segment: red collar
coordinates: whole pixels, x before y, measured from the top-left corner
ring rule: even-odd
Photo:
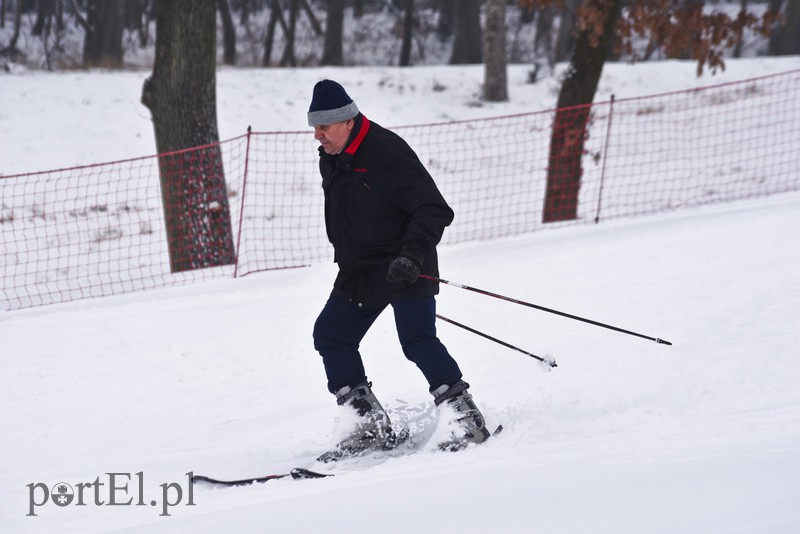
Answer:
[[[345,153],[350,155],[354,155],[367,133],[370,127],[370,122],[367,117],[362,114],[362,121],[358,133],[349,146],[345,149]]]

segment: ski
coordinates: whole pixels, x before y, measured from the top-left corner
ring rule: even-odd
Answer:
[[[457,452],[463,450],[472,444],[468,442],[457,444],[449,443],[445,442],[438,446],[439,450],[443,452]],[[487,441],[487,440],[496,436],[503,430],[503,426],[499,425],[494,431],[490,433],[488,437],[483,442],[473,445],[481,445]]]
[[[354,450],[335,448],[324,452],[316,458],[316,462],[326,464],[335,462],[346,459],[357,458],[374,455],[376,453],[386,453],[387,457],[392,451],[399,453],[405,450],[410,437],[410,432],[408,428],[404,428],[398,432],[394,441],[379,448],[366,448]]]
[[[351,460],[355,462],[364,461],[367,463],[371,460],[385,461],[391,458],[415,453],[419,451],[419,445],[415,446],[412,438],[406,428],[401,434],[402,437],[397,444],[390,448],[366,449],[355,451],[350,451],[339,449],[333,449],[325,452],[316,458],[316,464],[332,464],[338,462],[347,461]],[[447,444],[443,444],[438,447],[440,451],[447,452],[456,452],[464,449],[469,443],[458,447],[452,448]],[[495,437],[502,432],[504,426],[498,425],[496,429],[492,432],[489,437]]]
[[[294,480],[316,479],[336,476],[331,473],[322,473],[303,468],[293,468],[290,472],[253,477],[234,480],[224,480],[196,474],[192,476],[192,482],[227,487],[244,486],[263,483],[279,479],[290,478]],[[328,451],[317,458],[317,463],[334,463],[344,460],[352,460],[357,463],[362,461],[369,465],[374,461],[381,462],[392,458],[414,453],[418,450],[407,446],[408,437],[407,433],[400,444],[392,449],[382,450],[365,450],[349,454],[339,450]],[[496,436],[504,429],[500,424],[491,434],[492,438]],[[445,449],[454,451],[462,449]]]
[[[262,476],[233,480],[226,480],[218,479],[202,475],[192,475],[192,483],[198,482],[214,485],[230,487],[251,485],[257,483],[264,483],[273,480],[288,478],[295,480],[315,479],[329,477],[335,475],[321,473],[302,468],[294,468],[288,473],[266,475]]]

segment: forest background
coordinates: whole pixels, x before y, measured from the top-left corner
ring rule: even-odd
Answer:
[[[271,67],[337,65],[421,65],[482,63],[487,8],[492,1],[460,0],[217,0],[218,64]],[[120,68],[152,67],[154,61],[156,0],[1,0],[0,5],[0,64],[6,72],[34,69],[58,70],[93,67]],[[660,30],[646,32],[633,39],[633,46],[623,47],[623,35],[617,36],[609,60],[632,60],[689,59],[692,53],[689,47],[676,50],[664,45],[664,32],[681,30],[679,10],[701,8],[707,22],[723,14],[735,20],[742,11],[759,18],[769,11],[780,14],[768,39],[748,27],[719,49],[727,57],[800,54],[800,3],[784,0],[684,0],[661,2],[621,2],[623,18],[630,18],[634,7],[649,4],[663,10]],[[568,59],[575,43],[578,10],[593,2],[529,0],[504,0],[506,56],[507,63],[530,63],[537,68]]]

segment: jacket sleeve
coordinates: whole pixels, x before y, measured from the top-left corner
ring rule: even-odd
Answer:
[[[397,166],[394,172],[392,192],[395,204],[409,215],[409,220],[405,231],[403,247],[400,254],[418,262],[421,267],[426,258],[441,240],[444,230],[453,221],[454,213],[441,194],[432,178],[421,164]]]

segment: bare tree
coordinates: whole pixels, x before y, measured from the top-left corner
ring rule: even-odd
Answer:
[[[553,6],[543,6],[539,11],[536,21],[536,29],[534,41],[534,51],[533,70],[529,75],[529,81],[534,82],[540,79],[549,77],[552,75],[555,59],[553,52],[553,42],[552,31],[554,20],[554,12],[555,10]]]
[[[60,3],[55,0],[39,0],[37,3],[37,14],[36,19],[31,31],[31,34],[35,36],[40,36],[45,32],[49,32],[54,18],[56,19],[57,29],[61,29],[63,26],[63,20],[59,20],[56,16],[57,8],[61,7]]]
[[[414,0],[403,0],[403,31],[400,57],[399,62],[399,66],[408,66],[412,63],[410,59],[411,55],[412,41],[414,21]]]
[[[288,32],[288,28],[284,19],[282,8],[279,0],[271,0],[271,7],[270,16],[267,27],[267,32],[264,45],[264,50],[262,62],[262,66],[266,67],[270,66],[271,62],[272,49],[274,41],[275,31],[275,27],[279,22],[285,36]]]
[[[308,4],[307,0],[300,0],[300,4],[303,10],[306,14],[311,24],[312,28],[317,36],[322,36],[324,33],[321,25],[310,5]]]
[[[149,23],[152,19],[152,7],[149,0],[124,0],[124,16],[123,14],[124,27],[129,30],[136,32],[139,38],[139,45],[144,48],[148,43],[149,34],[148,27]]]
[[[321,61],[322,65],[343,65],[343,26],[344,18],[345,0],[329,0],[327,3],[327,19],[323,53]]]
[[[453,35],[455,26],[456,10],[456,0],[438,0],[437,2],[439,14],[438,15],[436,29],[436,33],[440,41],[444,42]]]
[[[560,10],[560,23],[553,53],[554,62],[560,62],[566,60],[574,47],[575,39],[576,14],[578,6],[578,0],[565,0]]]
[[[768,53],[771,55],[791,55],[800,54],[800,3],[796,0],[787,0],[783,14],[782,21],[775,24],[775,30],[769,41]],[[771,0],[771,6],[774,12],[780,12],[782,2],[779,0]]]
[[[290,0],[289,19],[287,26],[287,28],[284,51],[280,63],[281,66],[296,66],[296,60],[294,48],[295,43],[296,25],[299,7],[299,0]]]
[[[363,16],[364,12],[364,7],[365,0],[353,0],[353,10],[354,18],[359,19]]]
[[[743,35],[739,35],[739,37],[736,42],[733,52],[733,58],[740,58],[742,53],[743,45],[744,47],[743,39]],[[746,12],[748,9],[748,0],[740,0],[740,12]]]
[[[487,0],[486,7],[486,17],[484,39],[485,62],[484,75],[483,98],[488,101],[508,101],[507,76],[506,38],[505,13],[505,0]]]
[[[123,30],[124,0],[89,0],[86,9],[86,20],[83,59],[84,67],[94,67],[121,68],[123,60],[123,51],[122,38]]]
[[[5,48],[0,49],[0,56],[7,56],[12,61],[16,61],[21,54],[17,47],[17,43],[21,32],[22,6],[23,2],[17,0],[14,11],[13,31],[8,44]]]
[[[519,10],[520,20],[519,18],[521,24],[529,24],[535,21],[536,9],[531,3],[522,3],[517,6]]]
[[[156,45],[153,72],[144,82],[141,99],[152,115],[159,160],[161,186],[171,267],[174,272],[230,264],[235,260],[230,214],[220,150],[216,111],[216,0],[171,0],[156,2]]]
[[[459,7],[455,12],[455,35],[449,64],[477,64],[482,62],[482,35],[480,21],[480,0],[459,0]]]
[[[223,63],[226,65],[236,65],[236,31],[234,25],[230,7],[228,0],[218,0],[217,3],[222,22],[223,32]]]

